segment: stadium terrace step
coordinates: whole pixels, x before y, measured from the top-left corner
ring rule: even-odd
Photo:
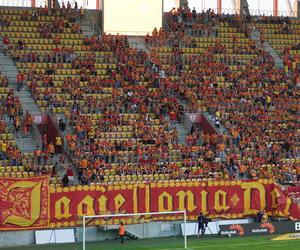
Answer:
[[[189,131],[188,131],[182,123],[177,121],[174,125],[174,126],[172,125],[170,121],[170,117],[167,115],[166,117],[165,115],[165,120],[168,121],[169,129],[171,130],[175,128],[177,130],[178,134],[178,139],[180,144],[185,144],[186,142],[186,136],[187,136]]]
[[[127,231],[125,233],[126,238],[128,239],[128,238],[133,240],[137,240],[140,239],[138,236]]]
[[[275,59],[275,67],[280,68],[284,68],[283,60],[282,60],[278,54],[271,45],[267,42],[265,42],[264,45],[265,50]]]
[[[86,36],[91,37],[95,35],[95,33],[90,27],[86,28],[82,27],[82,33]]]
[[[33,152],[36,148],[37,146],[36,141],[32,134],[31,133],[27,136],[29,137],[21,137],[17,139],[17,145],[20,150],[24,153],[26,153]]]
[[[0,49],[0,71],[7,76],[9,83],[8,87],[14,90],[15,96],[19,98],[22,108],[23,112],[29,111],[32,114],[41,114],[31,94],[28,89],[24,87],[19,91],[17,91],[16,76],[17,78],[18,70],[16,66],[15,66],[14,62],[10,57],[3,54],[3,50]],[[18,136],[14,133],[18,148],[24,153],[33,152],[39,144],[38,138],[33,135],[33,131],[30,131],[28,137]],[[2,39],[0,37],[0,48],[2,44]]]
[[[140,226],[142,225],[138,225],[132,224],[134,225],[128,225],[126,226],[126,230],[125,234],[127,238],[132,239],[136,239],[134,240],[140,239],[144,238],[143,237],[141,233]],[[101,231],[114,231],[118,230],[119,226],[120,225],[101,225],[96,228]]]
[[[275,51],[273,47],[266,41],[264,42],[263,47],[260,41],[261,32],[256,29],[253,29],[250,35],[251,39],[255,41],[257,47],[263,49],[267,52],[274,58],[275,62],[275,67],[278,68],[284,68],[284,66],[282,58],[280,58],[279,54]]]
[[[137,49],[146,51],[148,54],[150,51],[149,49],[145,42],[144,37],[132,36],[128,36],[128,42],[130,47],[135,48]]]
[[[97,31],[97,30],[92,20],[89,20],[86,18],[84,19],[80,22],[82,33],[86,36],[90,37],[96,35]]]
[[[258,30],[254,29],[252,29],[250,36],[252,40],[254,40],[256,45],[258,48],[262,48],[260,41],[260,32]]]
[[[2,62],[0,65],[2,64],[2,68],[1,66],[0,69],[8,78],[9,82],[9,87],[13,89],[15,91],[15,95],[19,97],[21,103],[24,111],[28,110],[32,113],[37,114],[41,112],[39,110],[33,99],[31,94],[26,87],[27,86],[23,87],[20,91],[17,91],[16,76],[17,78],[18,70],[11,58],[8,57],[1,53],[0,54],[2,57]],[[5,65],[9,65],[8,67]]]
[[[204,112],[202,113],[203,115],[215,130],[218,134],[228,134],[228,132],[221,123],[218,122],[218,125],[216,122],[216,118],[211,114],[207,112]]]

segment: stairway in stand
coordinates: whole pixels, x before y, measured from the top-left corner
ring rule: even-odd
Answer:
[[[136,49],[146,51],[144,52],[150,53],[150,51],[146,43],[145,42],[145,38],[142,36],[128,36],[128,40],[129,46]]]
[[[275,61],[275,67],[278,68],[284,68],[283,60],[273,47],[266,41],[265,40],[263,44],[261,44],[260,39],[261,34],[259,30],[255,29],[253,29],[250,35],[251,39],[255,41],[257,47],[262,49],[269,53],[274,59]]]
[[[19,98],[22,108],[24,114],[27,110],[33,115],[39,115],[40,112],[31,94],[26,86],[19,91],[17,91],[17,86],[16,79],[18,72],[18,70],[13,60],[8,56],[3,53],[4,49],[1,36],[0,39],[0,71],[7,76],[9,83],[8,87],[14,90],[14,95]],[[20,136],[19,139],[15,133],[15,138],[18,146],[20,150],[24,153],[33,152],[38,144],[40,145],[39,137],[36,132],[32,129],[27,137]],[[14,125],[10,124],[12,126]]]

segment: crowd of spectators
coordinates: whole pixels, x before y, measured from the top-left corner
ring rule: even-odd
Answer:
[[[33,124],[33,117],[28,111],[24,112],[22,109],[20,101],[18,97],[16,97],[14,91],[8,87],[8,80],[6,76],[0,73],[0,88],[2,88],[0,102],[0,132],[1,136],[0,143],[0,161],[1,167],[18,167],[18,172],[22,175],[31,173],[34,175],[41,175],[50,174],[53,176],[57,176],[57,168],[50,166],[53,162],[49,158],[49,154],[47,151],[43,152],[38,149],[34,152],[34,157],[30,158],[20,151],[14,139],[11,135],[11,133],[15,134],[17,140],[19,137],[28,137],[31,128]],[[25,74],[19,73],[17,77],[17,81],[21,80],[24,75]]]
[[[228,130],[230,136],[225,140],[209,142],[206,151],[210,157],[205,160],[209,160],[212,155],[213,163],[218,159],[219,163],[215,163],[222,170],[226,169],[230,177],[247,174],[248,178],[269,177],[283,182],[293,180],[296,170],[297,163],[286,164],[283,159],[299,159],[299,146],[296,121],[299,113],[297,106],[297,92],[290,77],[285,75],[283,71],[274,67],[274,59],[267,53],[256,48],[252,42],[244,54],[258,54],[256,58],[252,59],[242,71],[233,71],[227,66],[239,64],[234,60],[224,57],[219,61],[214,58],[215,53],[226,53],[225,47],[215,42],[215,45],[208,48],[206,52],[199,56],[182,57],[184,62],[188,64],[188,70],[179,75],[174,72],[174,63],[178,65],[174,59],[175,53],[170,54],[170,61],[167,61],[166,74],[176,74],[179,78],[177,82],[181,82],[179,89],[180,96],[184,96],[190,103],[190,109],[198,110],[200,101],[201,107],[216,115]],[[238,30],[246,34],[249,30],[242,30],[246,25],[241,23]],[[182,23],[181,19],[177,20],[177,14],[174,10],[175,16],[174,21]],[[216,147],[217,143],[222,146]]]
[[[126,36],[105,34],[100,37],[84,38],[83,43],[89,53],[79,57],[76,50],[68,47],[55,47],[53,51],[47,51],[49,60],[52,64],[44,74],[33,68],[26,72],[25,78],[34,96],[42,96],[48,107],[64,107],[67,130],[66,138],[70,159],[78,171],[78,179],[81,184],[102,181],[109,175],[123,176],[132,175],[162,175],[171,179],[202,178],[225,179],[242,179],[273,178],[279,181],[293,181],[299,155],[299,137],[296,123],[299,112],[297,108],[298,93],[283,70],[274,67],[274,59],[266,52],[257,48],[248,38],[248,44],[241,43],[235,33],[243,33],[247,39],[249,28],[238,16],[218,15],[211,11],[200,13],[184,8],[172,11],[171,16],[170,27],[168,31],[154,29],[152,36],[147,35],[144,40],[151,46],[169,46],[171,50],[168,61],[163,61],[158,53],[154,50],[149,53],[130,48]],[[183,100],[187,109],[197,111],[207,111],[215,116],[228,132],[221,134],[209,134],[194,126],[186,138],[186,144],[180,144],[175,124],[182,116],[185,108],[181,105]],[[192,46],[194,40],[188,40],[194,36],[210,36],[217,39],[201,54],[186,55],[182,52],[181,47]],[[236,28],[232,38],[232,54],[227,54],[227,48],[219,39],[218,22],[227,22],[230,26]],[[76,75],[66,76],[61,87],[61,95],[57,95],[53,80],[61,63],[71,63]],[[106,67],[106,77],[99,76],[96,69],[98,63],[97,52],[109,52],[104,61],[113,63],[114,67]],[[38,53],[30,52],[20,61],[26,62],[45,62]],[[234,54],[256,55],[242,64]],[[47,152],[46,157],[53,155],[53,149],[50,144],[44,146],[42,151]],[[187,33],[190,25],[199,24],[197,33]],[[63,30],[53,30],[53,23],[48,34]],[[17,51],[14,55],[16,61],[20,60]],[[168,125],[166,117],[170,118],[171,126]],[[43,89],[39,87],[37,82],[42,82]],[[54,42],[59,45],[59,35]],[[64,183],[68,186],[67,173]],[[58,28],[63,22],[58,19]],[[234,69],[230,66],[245,66]],[[80,32],[80,27],[72,33]],[[41,160],[37,153],[37,162]],[[224,55],[217,58],[217,54]],[[67,100],[61,96],[68,96]]]
[[[283,61],[285,66],[285,70],[287,74],[291,76],[296,84],[297,85],[299,85],[300,83],[300,74],[299,76],[300,68],[300,63],[299,65],[300,59],[300,53],[299,55],[300,48],[300,44],[296,44],[294,45],[285,47],[282,54],[283,54]]]
[[[10,17],[0,16],[0,27],[1,31],[0,29],[1,32],[6,30],[10,25],[11,21]]]
[[[241,20],[239,15],[219,14],[215,13],[213,10],[209,9],[206,11],[203,10],[201,13],[197,13],[194,7],[192,10],[187,6],[176,9],[177,8],[173,8],[168,14],[168,24],[165,29],[161,28],[158,31],[155,27],[151,35],[147,34],[145,37],[145,41],[149,46],[154,47],[158,47],[169,46],[173,48],[174,44],[179,46],[186,34],[187,35],[193,37],[212,37],[216,38],[219,37],[219,33],[220,23],[227,23],[231,27],[244,34],[246,38],[249,38],[251,29],[248,23],[251,20],[247,19],[245,23],[245,21]]]
[[[20,125],[21,106],[18,98],[14,96],[13,90],[7,88],[8,84],[8,81],[5,75],[0,74],[0,87],[7,89],[6,94],[1,96],[0,105],[1,103],[0,114],[0,134],[7,134],[9,130],[8,129],[7,122],[12,124],[15,128],[16,132],[18,132]],[[14,144],[12,140],[6,140],[2,137],[0,149],[0,155],[1,165],[4,166],[8,165],[11,166],[19,166],[22,162],[21,154],[17,147]]]
[[[0,72],[0,86],[3,87],[8,87],[8,80],[7,76],[3,74]]]

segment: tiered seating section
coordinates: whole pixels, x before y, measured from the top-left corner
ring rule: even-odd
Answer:
[[[299,53],[300,25],[300,21],[281,17],[275,18],[269,18],[268,19],[262,18],[256,21],[255,25],[261,33],[261,40],[269,42],[271,45],[279,54],[283,59],[285,67],[285,72],[293,77],[294,81],[299,84],[300,82],[298,66],[299,60]]]
[[[262,35],[262,40],[268,41],[274,49],[275,49],[279,52],[282,52],[286,46],[291,46],[298,42],[300,38],[300,21],[288,18],[278,17],[268,17],[266,18],[262,18],[256,21],[255,25],[258,29]]]
[[[20,70],[26,74],[28,87],[32,90],[33,95],[42,111],[49,111],[55,113],[63,113],[68,120],[68,124],[73,127],[75,132],[68,141],[71,155],[75,155],[74,163],[83,170],[83,174],[91,178],[96,175],[96,181],[118,181],[126,176],[126,180],[143,179],[161,179],[169,178],[168,174],[171,170],[164,166],[158,171],[161,166],[156,163],[161,162],[161,155],[166,162],[173,161],[181,164],[177,151],[171,143],[177,139],[175,131],[169,129],[165,122],[159,117],[157,104],[164,98],[165,105],[168,106],[168,98],[163,96],[160,90],[152,82],[152,72],[144,67],[143,54],[134,50],[127,49],[126,37],[118,37],[104,36],[100,42],[96,38],[86,39],[83,35],[66,28],[64,34],[57,33],[51,37],[60,36],[60,42],[65,45],[54,45],[56,39],[48,38],[42,38],[38,28],[40,21],[22,21],[22,27],[17,23],[12,22],[9,30],[4,32],[11,39],[10,54],[15,59]],[[42,16],[42,25],[46,26],[54,20],[55,16]],[[22,49],[17,48],[19,39],[23,41],[25,45]],[[11,13],[13,21],[18,18],[15,13]],[[23,31],[16,34],[17,27]],[[143,76],[147,69],[149,77]],[[30,28],[30,39],[27,32]],[[75,26],[70,23],[66,26]],[[141,58],[138,62],[135,57]]]
[[[180,95],[184,95],[189,102],[189,108],[193,110],[207,110],[217,116],[227,129],[229,134],[212,142],[210,139],[209,148],[217,155],[226,154],[226,163],[222,166],[228,169],[229,173],[236,171],[230,167],[235,166],[240,168],[240,173],[244,172],[244,165],[252,178],[263,177],[275,178],[280,181],[288,180],[292,182],[297,180],[296,170],[299,163],[298,154],[299,142],[291,138],[298,138],[299,130],[296,125],[298,117],[295,106],[299,97],[296,90],[290,84],[291,78],[285,75],[283,71],[274,67],[274,60],[267,53],[256,48],[253,42],[246,38],[247,32],[239,33],[234,24],[222,21],[222,16],[219,22],[215,21],[217,25],[218,35],[210,37],[185,37],[187,48],[153,48],[152,56],[159,58],[160,63],[167,73],[175,76],[180,87],[178,91]],[[185,68],[182,74],[178,74],[173,68]],[[216,145],[225,143],[224,152]],[[179,30],[175,29],[170,32],[178,35]],[[296,22],[293,21],[293,29],[297,28]],[[171,23],[170,27],[181,27]],[[206,15],[211,15],[218,19],[212,12]],[[287,138],[283,134],[293,135]],[[241,22],[238,27],[244,27]]]
[[[17,177],[17,178],[47,174],[55,176],[52,170],[53,166],[46,160],[40,163],[37,160],[33,153],[21,153],[17,146],[15,137],[26,136],[23,129],[25,124],[25,115],[19,100],[14,94],[14,90],[8,87],[8,80],[5,75],[0,72],[0,99],[1,103],[0,114],[0,177]],[[20,21],[21,14],[25,12],[20,9],[0,9],[1,20],[6,20],[6,24],[1,29],[0,35],[3,37],[9,37],[10,41],[9,49],[13,51],[20,37],[27,37],[34,41],[35,36],[33,35],[35,31],[30,21]],[[54,17],[48,17],[42,16],[41,19],[46,20],[53,21]],[[25,33],[21,36],[20,31],[21,31],[20,27],[24,27]],[[18,52],[25,52],[23,50]]]
[[[20,70],[27,74],[27,84],[41,110],[64,114],[69,126],[75,132],[66,136],[70,156],[79,170],[79,177],[82,184],[93,182],[131,182],[152,180],[193,179],[207,180],[237,178],[273,178],[281,182],[296,181],[299,162],[299,131],[296,123],[298,115],[289,108],[299,100],[294,88],[289,89],[288,78],[283,71],[274,68],[274,60],[265,52],[255,47],[255,43],[249,39],[247,27],[237,19],[233,21],[229,18],[220,18],[208,12],[208,20],[213,20],[209,25],[214,32],[207,32],[200,37],[195,33],[182,31],[181,26],[173,23],[171,32],[166,34],[163,47],[156,47],[152,49],[149,62],[145,53],[129,48],[126,37],[105,35],[100,38],[85,38],[80,32],[80,27],[61,16],[41,16],[35,21],[20,20],[19,12],[10,11],[11,23],[8,30],[3,33],[11,39],[10,54],[15,59]],[[181,111],[180,98],[187,102],[187,109],[195,111],[207,111],[215,115],[228,131],[224,134],[203,134],[196,129],[187,138],[188,145],[179,145],[177,131],[169,127],[163,116],[174,111],[178,118]],[[46,27],[57,18],[63,25],[63,32],[52,33],[52,37],[41,35],[41,26]],[[159,76],[163,68],[166,78]]]
[[[33,154],[29,153],[21,153],[18,148],[13,133],[16,133],[15,129],[11,129],[10,126],[16,126],[16,119],[21,119],[20,113],[22,112],[20,103],[18,98],[14,96],[14,91],[7,86],[7,80],[4,75],[0,74],[0,85],[1,83],[0,92],[1,107],[0,112],[1,116],[0,123],[0,177],[18,177],[18,178],[38,175],[42,174],[51,173],[52,169],[52,166],[45,164],[44,166],[38,165],[34,158]],[[21,123],[21,120],[18,121]]]

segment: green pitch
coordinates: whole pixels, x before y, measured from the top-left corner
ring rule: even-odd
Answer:
[[[188,237],[188,249],[192,250],[211,249],[209,250],[226,249],[258,250],[279,250],[283,249],[288,250],[300,250],[300,240],[274,241],[270,241],[274,236],[254,236],[248,237],[232,237],[231,238],[215,237],[200,238],[194,237]],[[123,245],[118,241],[110,241],[110,240],[99,242],[87,243],[86,250],[162,250],[169,250],[173,249],[178,250],[183,250],[183,237],[170,237],[168,238],[156,238],[141,240],[134,240],[126,241]],[[82,250],[82,244],[61,244],[59,245],[49,245],[37,246],[23,247],[3,248],[9,250]]]

